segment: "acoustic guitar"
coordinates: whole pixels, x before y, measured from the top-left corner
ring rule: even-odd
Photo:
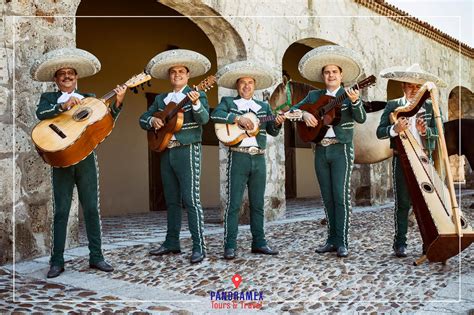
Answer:
[[[73,165],[79,162],[88,156],[111,132],[114,126],[114,120],[111,114],[107,103],[116,93],[112,90],[99,99],[93,97],[89,97],[82,99],[79,105],[52,118],[43,120],[36,125],[33,129],[31,135],[33,141],[39,154],[46,163],[54,167],[65,167]],[[151,76],[145,73],[141,73],[133,77],[123,84],[130,88],[135,87],[150,80]]]
[[[326,95],[321,96],[315,104],[305,104],[299,107],[300,110],[306,111],[314,115],[314,116],[318,121],[317,127],[309,127],[303,122],[297,123],[297,128],[300,138],[305,142],[312,142],[316,143],[321,141],[329,128],[328,125],[336,125],[340,122],[341,116],[341,110],[343,101],[349,96],[345,92],[337,97]],[[376,76],[372,75],[352,86],[353,89],[361,90],[375,84],[376,80]]]
[[[154,151],[161,152],[165,150],[174,133],[178,132],[181,128],[183,124],[184,118],[183,108],[190,100],[188,96],[186,96],[177,104],[173,102],[169,102],[166,106],[163,111],[154,112],[153,116],[161,119],[164,124],[164,126],[156,130],[149,130],[147,133],[149,148]],[[196,86],[193,88],[196,92],[201,90],[206,91],[213,87],[216,80],[215,76],[211,75],[202,81]]]
[[[258,118],[256,114],[252,112],[249,112],[242,115],[242,116],[251,120],[254,126],[253,130],[246,130],[242,129],[238,123],[231,124],[219,123],[215,123],[215,132],[217,137],[224,145],[231,146],[236,144],[243,140],[244,138],[256,136],[259,132],[259,125],[262,123],[275,120],[276,116],[272,115],[267,116]],[[294,121],[301,121],[303,116],[301,110],[296,110],[292,111],[288,111],[282,114],[289,120]]]

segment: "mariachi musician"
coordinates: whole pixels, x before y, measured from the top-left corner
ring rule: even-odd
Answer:
[[[438,137],[438,131],[436,127],[432,104],[431,100],[426,100],[420,108],[417,114],[408,118],[400,117],[396,123],[390,123],[390,114],[400,107],[408,106],[414,102],[414,98],[423,83],[428,81],[433,82],[442,82],[437,76],[422,70],[418,64],[414,64],[408,67],[394,67],[382,70],[380,74],[381,77],[401,82],[401,86],[403,93],[403,97],[388,101],[379,123],[377,130],[377,137],[380,139],[386,139],[390,138],[390,146],[393,150],[392,169],[393,167],[393,187],[395,200],[394,219],[394,228],[395,232],[392,246],[396,257],[406,257],[408,221],[408,214],[410,209],[411,203],[408,187],[406,183],[399,156],[395,146],[395,138],[403,131],[409,129],[420,146],[426,150],[431,159]]]
[[[334,126],[330,125],[321,141],[316,143],[315,156],[315,168],[322,195],[327,221],[327,239],[324,245],[316,249],[316,253],[337,252],[338,257],[348,257],[348,240],[351,206],[351,193],[350,186],[354,155],[353,142],[354,122],[363,123],[366,119],[366,112],[362,102],[359,97],[359,91],[355,89],[342,87],[342,82],[348,82],[355,81],[362,73],[361,67],[357,61],[356,53],[349,49],[334,45],[329,45],[316,48],[307,53],[299,62],[299,70],[303,77],[309,80],[324,83],[326,88],[322,90],[311,90],[304,99],[290,109],[299,109],[302,105],[316,103],[322,96],[327,95],[334,97],[338,97],[345,94],[349,97],[342,102],[340,123]],[[308,127],[317,127],[318,121],[314,115],[306,111],[302,114],[304,121]]]
[[[251,252],[256,254],[277,255],[278,251],[269,247],[265,238],[264,225],[264,196],[266,184],[266,172],[265,151],[267,139],[267,134],[277,136],[286,117],[279,115],[274,120],[260,123],[259,131],[255,136],[247,137],[229,148],[228,154],[227,177],[227,202],[224,218],[224,258],[230,260],[237,256],[237,242],[239,211],[241,207],[243,195],[246,187],[248,187],[250,214],[250,222],[252,237],[252,245]],[[216,123],[229,124],[238,124],[242,130],[250,131],[254,129],[254,124],[251,119],[243,116],[249,112],[253,112],[258,117],[271,116],[272,113],[270,107],[267,103],[255,99],[254,94],[255,90],[266,89],[274,84],[274,77],[268,67],[255,61],[247,60],[232,63],[220,69],[217,74],[218,78],[218,85],[231,89],[237,90],[238,96],[234,97],[223,97],[211,115],[212,121]]]
[[[72,198],[74,185],[77,186],[79,200],[83,211],[90,253],[89,261],[90,267],[107,272],[113,271],[113,267],[105,261],[101,248],[101,233],[98,184],[98,166],[96,154],[93,150],[86,158],[74,165],[66,167],[52,167],[52,181],[54,201],[53,230],[52,252],[50,262],[50,269],[46,277],[51,278],[59,276],[64,270],[64,259],[63,255],[67,230],[67,225]],[[101,66],[99,60],[92,54],[84,50],[73,48],[63,48],[48,52],[35,62],[30,70],[34,80],[43,82],[54,81],[59,89],[57,92],[47,92],[42,94],[36,112],[37,118],[41,120],[52,118],[71,109],[80,103],[84,97],[94,97],[94,94],[80,92],[77,88],[77,80],[97,73]],[[116,94],[116,100],[110,107],[110,113],[114,119],[120,114],[127,86],[118,86],[113,90]]]
[[[139,119],[140,126],[146,130],[159,130],[164,127],[166,122],[159,118],[154,116],[155,112],[162,112],[170,102],[178,105],[186,96],[190,100],[183,106],[184,118],[182,128],[171,137],[166,149],[161,156],[160,164],[165,200],[167,208],[167,233],[165,241],[159,248],[151,250],[148,254],[158,256],[181,252],[180,243],[180,235],[182,216],[181,199],[188,212],[188,223],[193,242],[192,254],[190,258],[191,263],[201,262],[205,257],[205,242],[203,234],[203,212],[200,199],[200,182],[202,127],[209,119],[209,108],[206,94],[202,91],[197,92],[188,86],[188,79],[205,74],[211,67],[210,61],[203,55],[193,51],[182,49],[176,49],[160,53],[150,60],[147,66],[147,72],[157,79],[168,79],[174,91],[158,95],[148,110]]]

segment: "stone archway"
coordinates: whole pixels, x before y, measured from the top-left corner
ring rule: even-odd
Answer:
[[[474,119],[474,94],[467,88],[463,86],[456,86],[450,91],[448,99],[448,112],[447,114],[448,120],[454,120],[464,118]],[[451,170],[453,175],[453,181],[461,183],[467,183],[470,187],[474,181],[473,165],[468,164],[464,156],[455,155],[450,157]],[[464,137],[468,135],[460,135]]]
[[[463,86],[456,86],[450,91],[448,99],[448,120],[463,118],[474,118],[474,93],[467,88]]]
[[[214,74],[217,70],[217,65],[226,63],[231,60],[244,59],[246,55],[243,42],[230,25],[221,17],[202,3],[191,4],[159,3],[153,0],[144,0],[138,4],[106,0],[99,3],[89,0],[82,0],[77,10],[77,46],[95,52],[102,62],[102,71],[94,77],[84,79],[81,86],[90,90],[105,89],[113,79],[124,76],[123,80],[142,70],[150,58],[171,46],[195,50],[207,56],[211,61],[212,67],[208,74]],[[146,109],[146,101],[142,93],[135,95],[129,93],[126,98],[125,107],[113,133],[99,148],[99,158],[101,170],[102,207],[107,216],[133,212],[143,212],[148,210],[148,167],[146,161],[148,157],[145,133],[138,127],[138,118]],[[218,207],[220,202],[219,185],[220,181],[219,164],[219,148],[217,139],[206,142],[206,136],[214,136],[213,125],[210,123],[205,126],[203,146],[202,173],[207,175],[201,177],[201,198],[204,207]],[[144,91],[157,92],[169,91],[169,83],[165,80],[154,80],[152,88]],[[210,108],[216,107],[218,100],[218,91],[216,87],[208,92]],[[110,46],[116,49],[122,45],[132,45],[133,49],[116,50],[114,54],[110,54]],[[85,15],[89,16],[114,15],[118,18],[96,18],[79,18]],[[111,196],[126,196],[131,196],[125,203],[116,200]],[[197,84],[204,76],[190,80],[190,84]],[[187,17],[192,15],[216,16],[214,18]],[[125,154],[119,155],[124,146],[128,148]],[[92,31],[95,35],[92,39],[88,36]],[[121,33],[124,40],[117,39]],[[103,43],[99,38],[108,38]],[[119,165],[128,165],[125,169]],[[121,53],[122,59],[117,58]]]
[[[233,61],[243,60],[247,57],[246,54],[245,46],[240,36],[231,25],[230,23],[218,14],[215,10],[199,1],[193,0],[184,2],[179,0],[161,0],[160,3],[173,9],[185,16],[188,16],[190,20],[194,22],[197,26],[201,28],[212,43],[216,52],[218,68]]]

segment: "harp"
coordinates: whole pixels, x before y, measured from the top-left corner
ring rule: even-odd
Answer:
[[[457,203],[444,136],[439,107],[438,92],[436,86],[431,82],[427,82],[420,89],[415,97],[414,103],[407,106],[397,108],[390,116],[391,122],[395,123],[400,117],[410,117],[416,114],[425,101],[431,96],[436,126],[439,135],[437,144],[440,150],[440,159],[446,173],[446,182],[439,174],[422,148],[408,129],[399,133],[395,140],[405,178],[410,192],[413,208],[422,238],[425,252],[414,264],[419,265],[427,259],[432,262],[444,262],[451,257],[455,256],[474,242],[474,231],[469,225],[467,219],[463,217]]]

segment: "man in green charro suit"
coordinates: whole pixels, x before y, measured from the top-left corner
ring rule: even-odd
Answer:
[[[58,277],[64,270],[64,252],[68,221],[74,186],[77,186],[79,200],[82,207],[90,251],[89,263],[91,268],[107,272],[113,271],[113,267],[104,260],[101,248],[101,230],[99,202],[99,174],[96,153],[93,152],[83,160],[74,165],[66,167],[52,167],[52,180],[54,203],[52,251],[49,270],[47,276],[49,278]],[[51,118],[71,109],[85,97],[94,97],[94,94],[82,93],[77,90],[77,79],[93,75],[100,70],[100,62],[95,56],[84,50],[73,48],[63,48],[48,52],[35,62],[31,69],[32,77],[37,81],[54,81],[58,88],[59,92],[47,92],[42,94],[36,112],[38,119],[42,120]],[[118,86],[115,90],[116,100],[109,108],[111,114],[115,120],[121,111],[126,90],[126,86]]]
[[[354,158],[353,142],[354,122],[363,123],[366,119],[366,112],[360,99],[358,90],[342,88],[342,82],[351,82],[356,80],[362,72],[361,67],[357,61],[358,57],[356,53],[351,50],[335,45],[329,45],[316,48],[307,53],[299,62],[299,70],[302,76],[312,81],[323,82],[327,89],[310,91],[302,101],[291,108],[296,109],[305,104],[315,103],[321,96],[326,95],[336,97],[346,93],[348,97],[343,101],[341,111],[341,119],[338,125],[330,126],[322,140],[316,144],[315,155],[315,168],[322,195],[327,221],[327,231],[328,235],[325,245],[316,249],[316,253],[337,252],[338,257],[348,257],[348,240],[351,206],[351,199],[350,184]],[[307,126],[316,128],[318,121],[310,112],[303,112],[303,118]]]
[[[390,121],[390,114],[398,108],[402,106],[410,105],[422,84],[428,81],[443,85],[444,84],[439,78],[432,74],[422,70],[417,63],[409,67],[396,67],[385,69],[380,73],[381,77],[402,82],[401,84],[404,96],[400,98],[388,101],[376,132],[379,139],[385,139],[390,138],[390,146],[394,151],[392,162],[393,186],[395,200],[394,219],[394,224],[395,230],[393,244],[393,248],[394,252],[397,257],[406,257],[408,221],[408,215],[411,204],[410,196],[401,164],[395,145],[395,139],[401,131],[409,129],[417,141],[427,152],[430,158],[436,145],[436,140],[438,136],[438,131],[435,124],[435,118],[433,114],[432,102],[428,100],[421,106],[417,114],[407,119],[401,117],[394,125]]]
[[[229,148],[228,154],[227,177],[227,201],[224,220],[224,259],[234,259],[236,255],[239,212],[245,188],[248,187],[248,191],[250,211],[250,224],[252,236],[252,253],[271,255],[277,255],[278,251],[274,250],[269,247],[265,238],[264,227],[264,197],[266,182],[266,172],[265,153],[267,133],[273,136],[278,134],[284,121],[284,116],[277,116],[275,121],[261,123],[259,133],[253,137],[246,137],[239,143]],[[212,121],[216,123],[232,124],[237,123],[243,130],[252,130],[254,126],[251,119],[241,116],[250,111],[255,113],[259,118],[273,114],[268,104],[253,98],[255,89],[264,89],[274,85],[274,78],[268,68],[254,61],[240,61],[228,65],[220,69],[217,74],[219,86],[237,90],[239,96],[233,97],[223,97],[211,115]]]
[[[161,154],[161,173],[167,211],[167,234],[164,243],[157,249],[150,250],[150,254],[159,256],[167,254],[181,252],[179,235],[181,229],[182,213],[181,200],[187,209],[189,230],[191,234],[193,243],[192,254],[190,258],[191,263],[197,263],[202,261],[207,253],[203,233],[203,212],[200,200],[200,185],[202,126],[209,121],[209,108],[206,94],[202,91],[194,91],[187,85],[190,78],[205,74],[210,68],[210,63],[207,58],[196,52],[183,49],[176,49],[159,53],[147,64],[147,71],[154,77],[160,79],[169,79],[173,88],[173,92],[157,95],[152,105],[140,118],[139,122],[141,127],[146,130],[157,130],[163,127],[165,122],[152,115],[158,111],[163,111],[169,102],[173,102],[177,104],[187,96],[191,100],[183,107],[184,113],[184,121],[181,129],[173,135],[167,149]]]

